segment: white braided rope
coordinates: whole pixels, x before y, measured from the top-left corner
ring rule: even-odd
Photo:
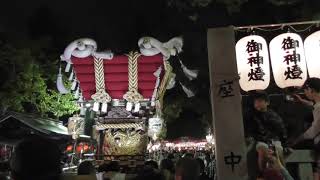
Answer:
[[[138,58],[142,55],[137,52],[130,52],[128,55],[128,92],[122,97],[126,100],[131,103],[138,103],[138,102],[143,100],[143,96],[138,92]]]
[[[98,130],[111,129],[128,129],[133,128],[137,129],[142,128],[144,127],[140,124],[136,123],[122,123],[120,124],[102,124],[96,125],[96,129]]]
[[[106,103],[111,102],[112,99],[111,98],[109,94],[107,93],[105,88],[104,69],[103,59],[99,58],[94,58],[94,63],[95,77],[96,93],[91,96],[93,100],[99,103]]]

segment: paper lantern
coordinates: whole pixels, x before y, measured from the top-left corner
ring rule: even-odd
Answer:
[[[240,80],[239,82],[240,86],[244,91],[257,90],[263,90],[267,88],[269,84],[270,80],[270,69],[269,60],[268,47],[266,41],[263,37],[255,35],[251,35],[243,38],[238,41],[236,45],[236,54],[237,60],[238,72],[240,76]]]
[[[273,39],[270,43],[270,52],[271,62],[274,78],[276,83],[280,88],[284,88],[298,86],[302,86],[307,78],[307,71],[305,57],[303,42],[301,38],[298,34],[292,33],[285,33],[280,35],[279,35]]]
[[[156,117],[152,118],[149,118],[148,123],[149,124],[148,129],[148,133],[149,137],[154,137],[156,135],[157,137],[160,133],[162,129],[163,125],[163,119]]]
[[[315,77],[320,78],[320,37],[320,31],[318,31],[308,36],[305,40],[304,45],[306,60],[307,65],[310,78],[311,77]]]

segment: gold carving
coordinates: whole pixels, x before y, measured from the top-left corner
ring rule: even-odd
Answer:
[[[105,132],[105,135],[103,149],[104,155],[140,155],[145,153],[147,144],[148,142],[148,138],[145,134],[141,134],[137,131],[133,131],[129,132],[125,131],[117,131],[117,132],[113,134],[110,129]]]

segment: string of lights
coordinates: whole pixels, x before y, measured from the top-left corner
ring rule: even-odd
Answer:
[[[268,32],[272,32],[276,31],[283,30],[287,27],[289,31],[292,30],[295,32],[303,32],[311,30],[311,28],[320,26],[320,21],[306,21],[304,22],[295,22],[289,23],[275,24],[257,25],[250,26],[234,27],[234,30],[240,32],[251,32],[255,30],[258,30]],[[308,25],[306,28],[300,29],[294,26],[302,26],[304,25]]]

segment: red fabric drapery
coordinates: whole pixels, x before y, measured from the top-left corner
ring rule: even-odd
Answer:
[[[113,99],[123,99],[123,95],[128,91],[128,57],[124,55],[114,56],[113,60],[105,60],[104,63],[105,83],[107,92],[111,97]],[[162,55],[157,55],[153,56],[140,56],[138,60],[138,86],[140,94],[146,99],[151,99],[155,86],[157,78],[154,76],[154,72],[160,67],[162,67],[162,72],[160,77],[163,77],[164,71],[163,64],[164,60]],[[77,78],[80,83],[80,88],[82,91],[83,97],[87,100],[91,100],[91,95],[95,93],[96,90],[95,86],[94,63],[94,58],[91,56],[85,58],[81,58],[71,57],[75,73]]]

